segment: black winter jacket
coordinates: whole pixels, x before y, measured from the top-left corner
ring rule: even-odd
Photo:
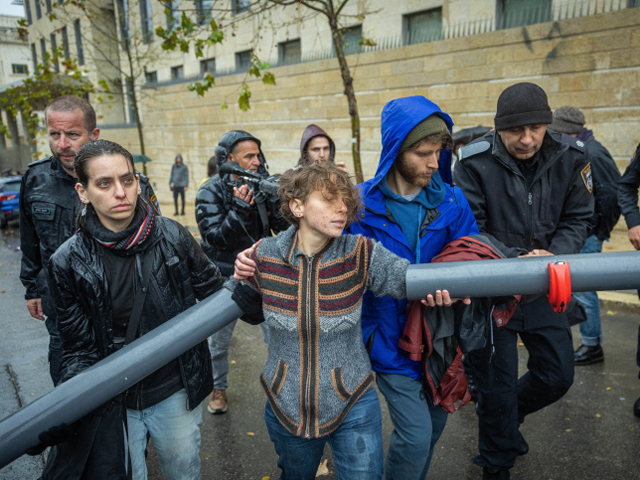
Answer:
[[[26,289],[25,299],[43,298],[44,313],[49,316],[53,315],[53,307],[46,280],[47,265],[51,256],[59,246],[72,236],[76,229],[76,217],[80,203],[75,187],[77,180],[66,172],[53,156],[39,161],[31,163],[22,180],[19,205],[20,213],[20,231],[22,258],[20,278]],[[152,188],[147,178],[140,173],[142,195],[149,199],[159,213],[158,203]]]
[[[496,246],[508,257],[515,257],[535,249],[545,249],[554,254],[567,254],[578,253],[585,242],[593,211],[593,204],[591,172],[585,149],[571,136],[547,132],[543,141],[539,163],[530,190],[523,174],[503,145],[496,132],[491,131],[460,150],[460,157],[454,172],[454,184],[460,187],[468,200],[481,233],[490,235],[497,241]]]
[[[271,236],[271,232],[263,230],[257,207],[253,208],[249,214],[235,211],[232,191],[228,183],[233,182],[232,175],[215,175],[202,184],[197,194],[195,203],[196,211],[196,218],[201,236],[201,245],[206,254],[218,265],[223,275],[231,276],[233,272],[233,264],[238,253],[249,247],[260,238]],[[260,146],[260,141],[246,132],[240,131],[231,131],[224,135],[215,151],[219,166],[225,162],[229,153],[237,142],[247,140],[252,140]],[[289,227],[288,222],[282,218],[278,212],[272,211],[269,218],[269,228],[275,233],[285,230]],[[268,175],[264,156],[260,150],[259,157],[261,164],[257,172],[263,175]]]
[[[617,197],[618,182],[620,178],[620,173],[615,162],[606,148],[591,136],[586,142],[586,146],[588,154],[588,159],[592,167],[593,173],[594,214],[591,221],[592,225],[587,236],[595,235],[599,240],[605,240],[610,237],[610,233],[618,221],[620,214]]]
[[[638,189],[640,186],[640,162],[637,160],[640,155],[640,143],[636,150],[618,184],[618,201],[627,225],[629,229],[640,224],[640,210],[638,206]]]
[[[112,302],[103,262],[98,251],[100,247],[95,240],[79,231],[61,246],[50,259],[49,272],[63,351],[60,369],[61,382],[68,380],[117,350],[113,342]],[[140,324],[140,335],[144,335],[174,317],[221,288],[224,280],[216,266],[204,254],[194,238],[178,223],[164,217],[158,217],[153,237],[148,240],[154,243],[145,254],[153,255],[150,281]],[[213,389],[210,353],[206,341],[180,355],[179,360],[180,373],[189,398],[189,409],[195,408]],[[135,392],[143,407],[145,400],[144,379],[128,392]]]

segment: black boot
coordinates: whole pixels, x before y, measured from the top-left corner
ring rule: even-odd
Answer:
[[[509,469],[498,469],[483,467],[483,480],[510,480],[510,473]]]
[[[586,365],[603,362],[604,360],[603,348],[599,344],[595,346],[590,346],[582,345],[575,351],[574,356],[574,361],[575,365]]]

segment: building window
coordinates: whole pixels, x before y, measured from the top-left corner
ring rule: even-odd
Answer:
[[[239,52],[235,53],[236,72],[243,71],[248,71],[251,64],[252,54],[252,50],[246,50],[248,51]]]
[[[362,28],[361,24],[356,26],[349,27],[340,30],[340,35],[341,37],[343,50],[346,55],[356,54],[362,52],[362,45],[359,44],[362,40]]]
[[[278,65],[287,65],[299,63],[301,62],[301,43],[299,38],[295,40],[285,42],[278,43]]]
[[[196,8],[196,20],[198,25],[203,25],[207,24],[211,22],[212,8],[213,0],[196,0],[195,4]]]
[[[31,50],[33,65],[34,73],[35,71],[38,63],[36,46],[35,43],[32,43],[31,46]]]
[[[32,17],[30,4],[30,0],[25,0],[24,2],[28,25],[31,25],[32,23]],[[39,0],[35,0],[37,1]]]
[[[403,41],[405,45],[409,45],[428,42],[442,39],[442,8],[437,8],[428,10],[405,15],[403,17]]]
[[[129,123],[132,124],[137,125],[136,110],[133,99],[133,83],[130,79],[126,79],[126,89],[128,108],[129,119]]]
[[[215,74],[215,58],[211,58],[209,59],[201,60],[200,63],[200,72],[203,77],[205,73],[209,73],[213,75]]]
[[[552,0],[499,0],[497,3],[497,26],[502,29],[507,29],[551,21],[552,19]]]
[[[69,59],[70,58],[70,54],[68,38],[67,28],[65,25],[61,30],[61,35],[63,46],[64,55],[65,59]]]
[[[153,24],[151,3],[150,0],[140,0],[141,25],[143,37],[143,41],[146,45],[153,42]]]
[[[129,21],[128,0],[117,0],[118,9],[119,23],[120,28],[121,40],[123,43],[125,50],[129,50]]]
[[[232,12],[234,15],[242,13],[250,10],[250,0],[232,0]]]
[[[167,30],[171,31],[175,26],[179,25],[180,21],[180,13],[178,9],[178,0],[169,0],[164,2]]]
[[[42,16],[40,1],[41,0],[35,0],[34,2],[36,13],[36,19],[40,19]]]
[[[74,23],[74,29],[76,44],[78,65],[84,65],[85,60],[84,57],[83,45],[81,32],[81,28],[80,19],[76,19]]]
[[[28,73],[28,66],[23,64],[12,64],[12,70],[13,74],[27,75]]]
[[[52,57],[53,56],[54,57],[57,53],[57,43],[55,34],[51,34],[50,36]],[[60,71],[58,59],[56,58],[53,58],[54,64],[54,70],[57,74]]]
[[[145,72],[145,79],[147,84],[156,84],[157,82],[157,71],[152,71],[154,72]]]
[[[41,51],[42,63],[45,63],[46,61],[46,43],[44,38],[41,38],[40,41],[40,47]]]
[[[52,12],[52,4],[51,0],[45,0],[45,5],[47,14]]]
[[[178,66],[171,67],[171,79],[175,80],[179,80],[184,78],[184,69],[182,65]]]

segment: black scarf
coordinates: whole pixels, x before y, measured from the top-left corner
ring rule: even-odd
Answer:
[[[147,247],[145,241],[151,237],[156,223],[156,217],[150,205],[145,201],[138,197],[134,216],[129,226],[122,231],[117,233],[110,230],[103,226],[99,220],[93,208],[87,208],[86,219],[86,226],[89,233],[95,240],[103,246],[116,251],[125,251],[133,253],[144,251]]]

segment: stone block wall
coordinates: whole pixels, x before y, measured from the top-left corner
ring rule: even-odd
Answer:
[[[380,113],[385,103],[394,98],[411,95],[424,95],[437,103],[453,117],[456,129],[480,125],[492,126],[497,98],[505,87],[521,81],[535,82],[547,91],[552,109],[568,104],[583,109],[589,126],[623,168],[640,140],[640,7],[587,17],[350,56],[349,61],[355,81],[362,132],[362,156],[365,177],[370,178],[375,173],[380,151]],[[244,75],[219,77],[215,87],[202,98],[188,91],[186,82],[146,91],[144,109],[146,153],[155,160],[149,167],[149,175],[156,184],[159,198],[169,200],[168,175],[176,152],[182,153],[191,171],[192,182],[197,186],[206,173],[206,164],[222,134],[231,129],[246,129],[261,139],[272,173],[282,172],[296,163],[299,156],[299,139],[306,125],[316,123],[329,132],[336,142],[338,159],[351,164],[351,135],[347,104],[336,59],[273,68],[278,86],[264,86],[258,81],[248,81],[252,94],[250,111],[242,112],[234,103]],[[103,130],[102,137],[118,141],[137,152],[136,130]],[[224,101],[230,106],[225,111],[220,108]],[[193,198],[196,188],[190,188],[188,195]]]

